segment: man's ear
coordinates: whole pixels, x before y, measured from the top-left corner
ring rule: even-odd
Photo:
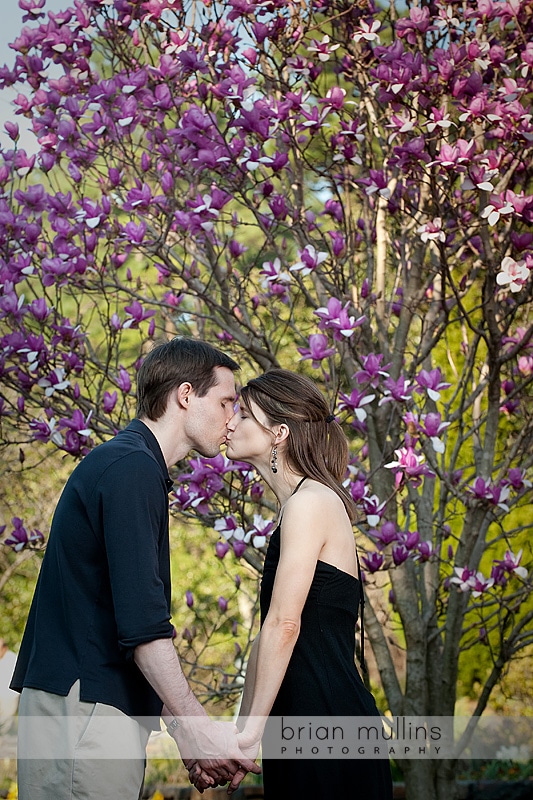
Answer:
[[[193,392],[193,386],[188,382],[184,382],[177,388],[175,396],[177,404],[181,408],[187,408],[189,404],[191,396]]]

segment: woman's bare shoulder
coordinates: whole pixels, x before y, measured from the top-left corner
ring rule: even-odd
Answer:
[[[319,514],[332,515],[330,514],[346,516],[346,511],[344,505],[338,494],[329,487],[315,480],[307,479],[298,490],[287,502],[285,506],[285,513],[304,515],[307,517]]]

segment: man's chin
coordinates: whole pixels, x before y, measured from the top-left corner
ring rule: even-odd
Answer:
[[[222,445],[213,445],[209,447],[205,446],[201,448],[199,447],[193,448],[193,450],[203,457],[206,458],[213,458],[220,454],[220,449]]]

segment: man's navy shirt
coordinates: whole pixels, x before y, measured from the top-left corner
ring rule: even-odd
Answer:
[[[132,716],[159,717],[163,704],[132,659],[135,646],[157,639],[173,637],[173,627],[170,622],[170,564],[168,518],[168,492],[172,486],[161,450],[155,437],[143,422],[135,419],[126,429],[88,454],[72,473],[58,502],[11,686],[17,690],[28,687],[66,696],[75,681],[80,679],[80,700],[109,704]]]

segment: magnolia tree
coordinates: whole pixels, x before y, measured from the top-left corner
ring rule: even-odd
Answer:
[[[1,85],[18,89],[0,168],[1,393],[2,441],[28,454],[60,451],[76,460],[132,417],[136,368],[151,340],[178,334],[200,336],[219,344],[243,363],[242,379],[279,365],[305,372],[320,382],[351,442],[351,462],[345,483],[362,512],[359,539],[367,598],[365,624],[388,706],[394,715],[454,715],[460,651],[486,645],[492,666],[472,716],[479,717],[508,662],[533,641],[528,531],[531,519],[533,332],[530,319],[533,259],[533,118],[533,5],[527,0],[375,5],[372,1],[204,0],[78,0],[61,14],[45,13],[45,0],[20,0],[27,24],[14,44],[15,63],[0,70]],[[275,511],[252,471],[223,457],[193,459],[177,471],[171,509],[198,518],[210,530],[218,559],[245,559],[259,572]],[[452,798],[454,763],[402,761],[410,798]],[[27,526],[23,509],[6,527],[2,542],[18,551],[39,545],[47,531]],[[34,132],[34,151],[21,149],[17,118]],[[393,639],[406,650],[402,674],[391,648]]]

